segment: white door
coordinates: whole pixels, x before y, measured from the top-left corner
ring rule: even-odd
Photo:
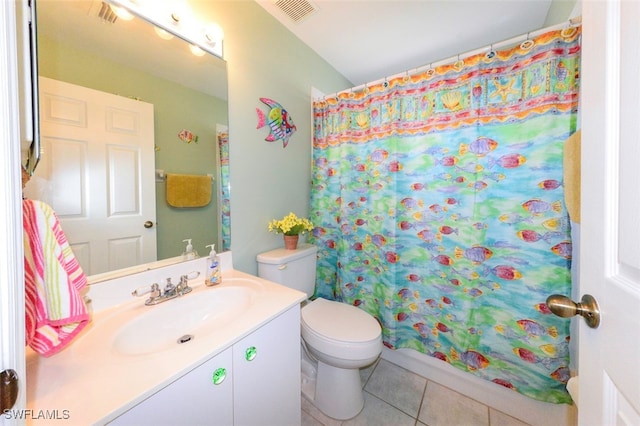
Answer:
[[[598,329],[589,328],[579,317],[579,391],[578,412],[580,425],[640,425],[640,96],[640,2],[628,0],[586,1],[582,3],[584,32],[583,37],[581,113],[582,127],[582,220],[580,236],[580,293],[594,295],[601,309],[601,323]]]
[[[25,192],[26,197],[48,202],[56,212],[69,242],[85,273],[92,275],[156,260],[154,141],[153,105],[146,103],[55,80],[40,77],[40,117],[43,154],[37,169]]]
[[[2,251],[0,258],[0,371],[13,370],[18,374],[18,393],[16,403],[11,408],[16,411],[3,413],[4,405],[0,408],[0,425],[6,426],[24,424],[18,418],[26,407],[26,373],[24,344],[25,340],[24,325],[24,286],[22,238],[22,213],[21,213],[19,176],[21,128],[20,123],[21,111],[18,107],[19,89],[17,72],[18,68],[18,51],[23,52],[24,46],[18,47],[16,37],[20,29],[16,24],[22,21],[16,21],[16,9],[24,6],[23,2],[0,1],[0,79],[0,201],[3,207],[0,211],[0,244]],[[3,387],[1,392],[4,396],[7,389]]]

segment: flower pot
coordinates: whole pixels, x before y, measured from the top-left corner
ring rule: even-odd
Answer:
[[[298,245],[299,235],[290,236],[286,235],[284,235],[284,241],[285,249],[290,250],[296,250]]]

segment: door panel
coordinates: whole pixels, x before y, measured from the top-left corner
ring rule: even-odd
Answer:
[[[155,222],[155,170],[153,105],[146,103],[54,80],[40,77],[41,130],[44,149],[41,164],[25,191],[27,197],[42,200],[51,204],[58,215],[63,229],[85,273],[92,275],[156,260],[156,227],[144,228],[145,221]]]
[[[118,147],[107,147],[108,168],[107,173],[109,177],[109,184],[108,188],[109,194],[109,217],[132,214],[140,214],[141,202],[139,195],[138,184],[138,177],[140,173],[139,166],[139,154],[137,150]]]
[[[37,171],[38,176],[42,176],[49,184],[41,190],[51,192],[50,203],[60,218],[82,217],[86,216],[86,199],[85,194],[86,180],[83,166],[86,162],[87,154],[87,141],[64,138],[51,138],[47,137],[42,139],[43,150],[46,154],[39,164]],[[64,173],[56,173],[57,169]],[[29,194],[28,190],[24,192]]]
[[[638,116],[640,109],[640,53],[637,48],[640,43],[640,2],[616,0],[607,2],[583,1],[583,41],[581,115],[583,132],[582,167],[582,214],[580,253],[580,293],[593,295],[597,299],[601,312],[601,326],[591,330],[579,317],[579,368],[580,386],[578,406],[579,425],[607,425],[640,424],[640,370],[636,367],[640,355],[640,317],[637,313],[640,307],[640,200],[638,159],[640,155],[640,122]]]

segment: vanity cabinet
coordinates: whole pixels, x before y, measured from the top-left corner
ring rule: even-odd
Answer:
[[[257,329],[220,353],[115,419],[111,424],[116,425],[229,425],[257,426],[262,425],[299,425],[301,420],[300,365],[300,310],[296,305]]]
[[[181,425],[233,425],[233,402],[232,349],[229,348],[222,352],[140,403],[114,420],[110,425]],[[219,382],[223,372],[227,372],[223,380]],[[217,372],[217,379],[213,378]]]
[[[282,426],[299,425],[301,421],[300,318],[300,306],[296,305],[272,321],[236,343],[233,347],[234,424],[243,426],[274,425]]]

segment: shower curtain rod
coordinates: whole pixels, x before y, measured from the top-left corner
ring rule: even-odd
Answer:
[[[328,95],[324,95],[318,99],[324,99],[336,96],[343,93],[352,92],[356,92],[370,86],[389,80],[406,75],[414,75],[421,71],[437,66],[446,64],[455,60],[458,61],[477,54],[485,52],[489,52],[496,48],[525,41],[532,37],[535,37],[546,32],[574,26],[581,24],[581,15],[561,23],[526,33],[479,48],[462,53],[415,68],[386,77],[337,92]]]

